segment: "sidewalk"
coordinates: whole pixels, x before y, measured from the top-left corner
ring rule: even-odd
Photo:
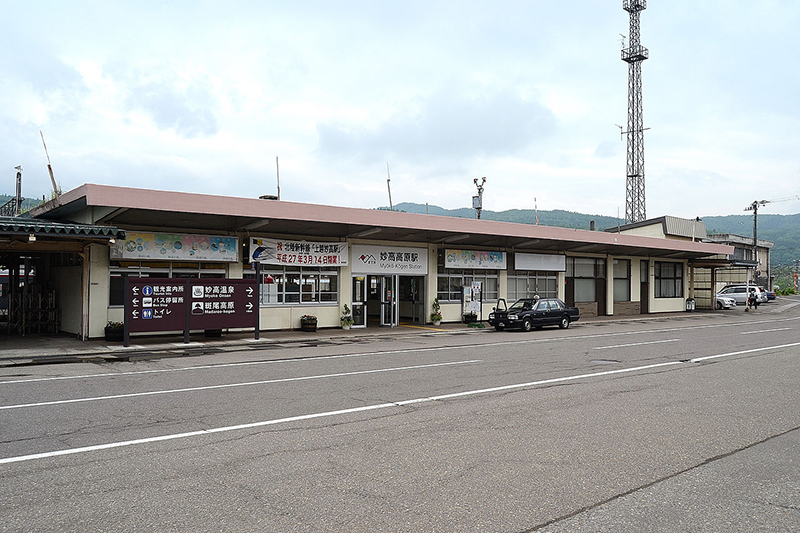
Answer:
[[[376,338],[391,336],[398,338],[423,334],[432,335],[475,334],[495,331],[484,322],[482,328],[460,323],[445,323],[437,327],[430,325],[403,325],[393,328],[382,327],[354,328],[347,331],[340,328],[325,328],[312,333],[298,330],[260,331],[260,340],[255,340],[253,332],[223,334],[221,338],[206,337],[201,333],[192,335],[188,344],[184,343],[181,335],[157,335],[132,337],[130,346],[126,348],[121,342],[111,342],[100,339],[81,341],[71,335],[45,336],[0,336],[0,367],[85,362],[102,362],[125,361],[194,355],[218,351],[230,351],[238,349],[255,349],[261,346],[271,348],[326,344],[345,344],[369,341]],[[687,318],[729,317],[731,312],[702,311],[662,313],[651,315],[611,316],[583,318],[571,327],[602,324]]]

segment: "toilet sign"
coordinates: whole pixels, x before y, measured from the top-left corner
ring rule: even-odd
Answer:
[[[173,331],[183,331],[185,326],[186,287],[184,279],[164,278],[134,278],[126,277],[127,283],[125,309],[125,327],[130,332]]]

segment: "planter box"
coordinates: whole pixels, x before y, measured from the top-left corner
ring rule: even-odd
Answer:
[[[123,341],[124,329],[120,328],[115,328],[105,327],[104,332],[105,340],[110,341]]]
[[[317,320],[301,320],[301,325],[300,330],[303,331],[308,331],[313,332],[317,331]]]

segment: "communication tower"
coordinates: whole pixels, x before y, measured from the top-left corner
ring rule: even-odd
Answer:
[[[629,64],[628,87],[628,106],[627,137],[626,223],[632,223],[646,220],[645,195],[644,148],[644,137],[642,91],[641,65],[642,61],[648,59],[649,51],[640,44],[640,12],[646,9],[646,0],[623,0],[623,9],[629,13],[630,19],[629,40],[627,48],[623,48],[621,52],[621,59]]]

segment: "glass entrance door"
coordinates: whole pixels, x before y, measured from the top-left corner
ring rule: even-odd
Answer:
[[[381,326],[385,326],[394,327],[398,325],[398,302],[397,295],[398,275],[381,276]]]
[[[352,315],[354,322],[353,327],[367,327],[367,301],[366,278],[365,276],[352,277]]]

